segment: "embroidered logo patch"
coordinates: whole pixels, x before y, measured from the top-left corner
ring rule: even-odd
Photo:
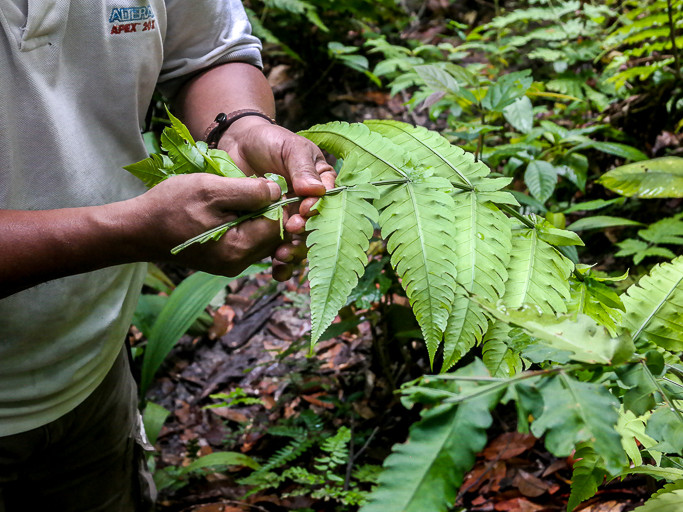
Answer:
[[[150,5],[145,7],[118,7],[112,9],[109,18],[109,22],[111,26],[110,34],[116,34],[136,32],[143,32],[156,29],[155,20],[155,15]]]

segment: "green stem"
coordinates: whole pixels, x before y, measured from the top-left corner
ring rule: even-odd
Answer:
[[[209,240],[218,233],[222,233],[243,222],[262,215],[268,212],[287,205],[301,201],[302,197],[298,196],[281,200],[256,211],[247,213],[234,220],[211,229],[196,236],[171,249],[171,253],[175,254],[196,243],[203,243]],[[404,179],[395,179],[369,183],[375,186],[384,186],[407,183],[410,180]],[[341,186],[326,191],[325,195],[335,195],[353,186]]]
[[[639,361],[645,372],[657,388],[667,406],[672,410],[682,424],[683,422],[683,415],[679,409],[674,405],[671,399],[655,377],[651,372],[647,366],[646,362],[643,360]]]

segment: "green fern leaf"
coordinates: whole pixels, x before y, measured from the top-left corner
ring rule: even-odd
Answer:
[[[446,179],[431,176],[419,181],[412,181],[405,184],[383,187],[382,195],[375,203],[375,207],[380,211],[379,224],[391,255],[391,263],[400,278],[423,334],[432,364],[435,351],[440,343],[448,320],[455,292],[456,256],[452,242],[454,225],[454,201],[450,194],[452,187]]]
[[[631,330],[634,341],[642,338],[673,352],[683,351],[683,300],[683,256],[677,258],[670,263],[664,263],[653,268],[649,275],[643,276],[638,283],[631,286],[622,297],[626,311],[623,318],[624,325]]]
[[[146,187],[151,188],[172,175],[171,170],[173,167],[173,163],[171,159],[165,155],[152,154],[150,157],[133,164],[122,167],[145,183]]]
[[[422,419],[411,427],[408,442],[394,446],[393,452],[384,462],[384,471],[380,474],[378,487],[369,497],[369,503],[361,508],[360,512],[384,512],[388,511],[415,512],[444,512],[451,509],[465,474],[474,463],[476,453],[483,449],[487,441],[486,430],[492,422],[490,411],[498,401],[495,393],[488,393],[470,399],[456,406],[451,404],[434,408],[424,413]],[[471,376],[486,374],[485,368],[479,363],[458,371],[458,375]],[[477,389],[473,382],[461,387],[473,390]]]
[[[567,511],[572,512],[579,504],[595,495],[599,486],[603,483],[606,472],[598,455],[590,444],[586,442],[583,442],[578,444],[574,456],[575,462],[573,468],[570,496],[567,505]]]
[[[501,378],[511,377],[522,371],[523,367],[522,361],[519,355],[511,350],[503,340],[509,337],[511,331],[509,326],[502,322],[495,322],[487,331],[483,341],[482,352],[482,359],[492,377]]]
[[[338,177],[338,183],[345,184],[355,184],[354,177],[367,169],[370,173],[372,180],[381,180],[403,178],[408,178],[407,168],[413,167],[410,155],[400,147],[381,135],[372,131],[365,125],[356,123],[350,124],[343,122],[334,122],[326,124],[314,126],[307,130],[298,133],[311,140],[323,149],[340,158],[345,158],[353,152],[357,157],[356,164],[352,170],[349,166],[348,171],[343,168]]]
[[[473,155],[462,150],[437,133],[422,127],[416,127],[402,122],[390,120],[370,120],[363,123],[372,130],[388,138],[405,150],[417,161],[424,165],[433,169],[434,175],[443,177],[453,182],[463,183],[471,187],[476,180],[489,174],[489,170],[483,162],[476,162]]]
[[[651,497],[645,504],[633,510],[633,512],[680,512],[683,508],[683,481],[679,481],[665,486]]]
[[[509,262],[512,247],[510,221],[506,216],[490,203],[480,201],[477,192],[464,192],[454,195],[455,207],[455,247],[457,258],[456,269],[457,281],[467,293],[457,289],[445,334],[443,372],[451,367],[472,347],[480,342],[488,324],[488,317],[477,304],[469,299],[467,294],[471,293],[494,303],[505,294],[505,283],[508,278],[507,266]]]
[[[362,275],[367,262],[366,250],[374,230],[372,222],[378,222],[378,211],[366,200],[379,198],[379,194],[376,187],[366,184],[347,188],[336,195],[328,195],[319,200],[316,208],[319,214],[309,219],[306,225],[307,230],[311,231],[307,239],[311,289],[311,314],[312,318],[311,347],[316,343],[320,336],[331,323]]]
[[[525,304],[538,306],[544,312],[563,313],[567,311],[566,303],[570,297],[570,292],[568,280],[573,268],[572,262],[560,254],[551,246],[539,238],[536,229],[524,229],[513,231],[511,256],[508,268],[509,279],[506,283],[506,290],[502,300],[506,306],[516,308],[520,307]]]

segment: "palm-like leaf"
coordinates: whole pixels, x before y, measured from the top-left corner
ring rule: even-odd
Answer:
[[[367,126],[360,124],[350,124],[343,122],[334,122],[322,125],[317,125],[298,133],[315,143],[320,147],[338,157],[345,158],[353,152],[357,157],[356,166],[352,169],[346,166],[339,172],[338,183],[350,184],[354,183],[353,176],[348,176],[352,171],[354,176],[365,174],[367,170],[373,180],[382,180],[407,177],[405,167],[412,167],[410,155],[403,149],[378,133],[372,132]]]
[[[644,276],[637,284],[631,286],[622,297],[626,312],[623,317],[623,323],[631,330],[634,340],[646,339],[668,350],[675,351],[683,351],[683,257],[678,257],[670,263],[664,263],[653,268],[649,275]]]
[[[510,222],[508,218],[493,205],[480,199],[475,191],[459,193],[454,196],[455,206],[455,241],[457,282],[469,293],[473,293],[493,303],[503,296],[508,275],[507,268],[512,248]],[[444,349],[444,364],[442,370],[447,370],[474,345],[480,342],[488,324],[488,319],[483,310],[460,289],[457,289],[445,334]]]
[[[489,174],[489,170],[483,162],[476,162],[473,155],[450,143],[447,139],[435,132],[425,128],[391,120],[369,120],[364,123],[373,131],[381,134],[391,140],[409,153],[415,161],[433,169],[434,175],[443,177],[453,182],[457,182],[467,185],[471,188],[476,180]]]
[[[453,245],[454,203],[450,193],[452,187],[447,180],[437,177],[427,177],[420,181],[412,181],[405,184],[384,187],[384,193],[374,204],[381,211],[379,222],[391,256],[391,262],[400,278],[423,334],[432,361],[447,324],[455,291],[456,257]]]
[[[373,232],[373,225],[371,221],[378,222],[378,211],[366,200],[379,198],[379,194],[376,187],[366,184],[347,188],[337,194],[326,196],[320,200],[316,208],[320,214],[309,219],[306,226],[311,232],[307,239],[307,244],[310,248],[308,255],[310,271],[309,278],[311,285],[311,314],[312,318],[311,345],[315,344],[320,336],[332,321],[357,283],[367,263],[366,251]]]

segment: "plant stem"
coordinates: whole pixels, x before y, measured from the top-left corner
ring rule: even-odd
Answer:
[[[230,222],[218,226],[200,234],[190,239],[175,247],[170,251],[173,255],[196,243],[203,243],[209,240],[218,233],[222,233],[239,224],[245,221],[262,215],[268,212],[287,205],[301,201],[302,197],[298,196],[281,200],[256,211],[247,213]],[[407,183],[409,179],[394,179],[392,180],[386,180],[375,182],[369,184],[376,186],[384,186]],[[325,196],[337,194],[353,186],[341,186],[326,191]]]
[[[680,422],[683,423],[683,415],[680,410],[676,407],[671,399],[658,381],[648,368],[646,362],[643,360],[640,361],[642,367],[644,371],[648,376],[657,388],[659,392],[662,396],[665,403],[670,409],[677,417]]]

